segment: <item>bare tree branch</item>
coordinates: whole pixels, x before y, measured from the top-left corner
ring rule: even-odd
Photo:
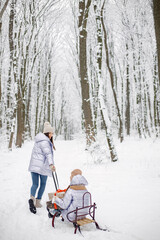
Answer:
[[[6,10],[9,0],[6,0],[6,1],[1,11],[0,12],[0,23],[1,21],[1,20],[5,10]]]

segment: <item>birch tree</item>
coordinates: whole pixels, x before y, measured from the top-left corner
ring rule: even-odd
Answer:
[[[106,134],[107,141],[110,153],[111,159],[114,162],[118,160],[117,154],[115,148],[113,141],[112,135],[111,128],[110,120],[109,119],[107,110],[105,106],[103,89],[102,78],[102,52],[103,48],[102,31],[102,26],[104,23],[102,19],[103,19],[103,14],[105,1],[104,1],[101,9],[101,6],[97,0],[95,0],[94,3],[94,8],[96,20],[97,30],[97,66],[96,68],[98,72],[97,74],[99,85],[99,93],[98,97],[100,110],[104,126]],[[104,41],[106,40],[104,36]]]

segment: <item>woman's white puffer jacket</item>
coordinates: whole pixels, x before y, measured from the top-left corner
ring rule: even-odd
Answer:
[[[40,133],[36,135],[35,139],[35,143],[33,148],[30,162],[28,171],[33,172],[46,176],[51,176],[51,171],[49,165],[53,164],[54,166],[53,153],[53,146],[49,138],[42,133]]]

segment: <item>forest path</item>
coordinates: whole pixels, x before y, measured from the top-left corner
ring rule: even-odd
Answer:
[[[92,164],[92,159],[88,152],[84,151],[85,147],[82,141],[73,140],[75,141],[56,141],[55,163],[61,189],[68,187],[70,172],[75,168],[81,168],[89,183],[88,189],[92,194],[93,201],[97,203],[96,220],[102,227],[106,226],[114,230],[110,232],[98,231],[93,224],[89,224],[81,229],[85,239],[132,240],[159,240],[160,234],[160,228],[159,224],[160,220],[160,163],[159,158],[160,154],[159,141],[154,143],[150,140],[146,141],[140,141],[130,140],[126,141],[122,144],[117,143],[116,145],[119,158],[119,162],[115,163]],[[36,216],[30,213],[28,207],[28,201],[31,182],[30,174],[27,170],[33,145],[33,141],[25,144],[22,149],[16,149],[9,153],[1,152],[0,155],[0,234],[0,240],[46,240],[51,239],[55,237],[61,240],[64,239],[68,240],[79,239],[82,237],[79,233],[73,234],[73,226],[68,223],[62,223],[59,217],[55,222],[55,230],[51,225],[51,219],[48,218],[45,203],[48,199],[48,192],[54,191],[53,178],[48,178],[45,192],[42,200],[43,208],[37,210]]]

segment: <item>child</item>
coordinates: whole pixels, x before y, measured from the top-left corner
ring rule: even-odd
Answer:
[[[84,176],[82,176],[82,172],[80,169],[76,169],[71,172],[70,181],[70,185],[67,190],[65,194],[63,199],[61,199],[56,196],[54,196],[54,203],[56,203],[61,209],[62,216],[64,220],[68,220],[67,218],[67,214],[72,211],[76,209],[78,207],[82,207],[83,201],[83,197],[84,193],[88,192],[85,186],[88,184],[88,183]],[[84,199],[84,206],[88,206],[89,204],[89,196],[87,193]],[[72,213],[68,215],[69,220],[73,221],[75,219],[75,215],[76,214]]]

